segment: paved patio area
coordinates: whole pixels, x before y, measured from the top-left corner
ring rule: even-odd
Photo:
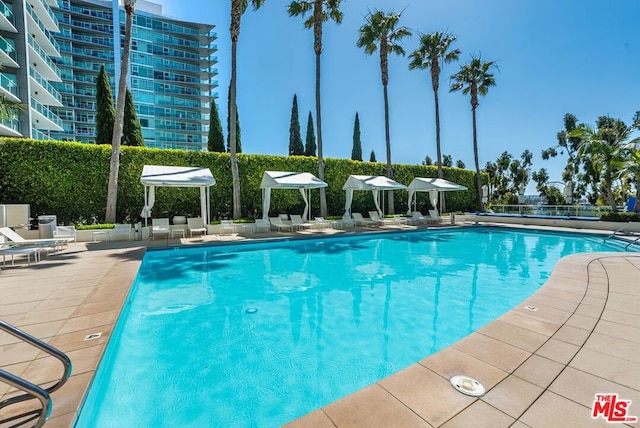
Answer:
[[[640,277],[640,253],[600,253],[575,255],[562,259],[545,285],[532,296],[497,320],[446,349],[423,360],[404,370],[290,423],[288,427],[532,427],[609,426],[602,418],[591,419],[591,409],[596,393],[617,393],[620,399],[631,400],[629,415],[640,416]],[[224,236],[213,235],[203,238],[129,242],[83,243],[71,244],[66,250],[29,267],[23,264],[0,271],[0,318],[68,353],[73,363],[73,374],[65,386],[53,394],[54,409],[47,427],[67,427],[71,425],[100,358],[147,246],[167,246],[247,239],[236,235]],[[0,333],[0,368],[39,384],[56,381],[62,369],[58,361],[4,333]],[[477,378],[489,391],[482,398],[474,398],[457,392],[448,382],[457,373]],[[18,413],[34,405],[30,402],[3,410],[1,415]],[[0,400],[16,393],[0,382]],[[85,340],[86,335],[101,333],[98,339]],[[287,234],[273,233],[254,236],[260,238]],[[327,229],[318,233],[346,233]]]

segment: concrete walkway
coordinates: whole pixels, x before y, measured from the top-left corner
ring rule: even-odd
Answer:
[[[631,400],[629,415],[640,416],[640,274],[640,254],[627,253],[572,255],[561,260],[548,281],[537,293],[497,320],[446,349],[404,370],[290,423],[288,427],[527,427],[609,426],[603,419],[591,419],[591,410],[595,393],[617,393],[620,399]],[[47,427],[67,427],[71,425],[92,377],[147,246],[167,246],[247,239],[236,235],[134,242],[79,243],[35,265],[10,267],[0,272],[0,318],[66,352],[73,361],[73,375],[64,387],[53,394],[54,409]],[[62,369],[58,361],[4,333],[0,333],[0,368],[39,384],[56,381]],[[457,392],[449,383],[450,376],[464,374],[479,380],[489,391],[482,398],[474,398]],[[0,411],[0,417],[34,407],[34,401]],[[0,401],[14,394],[8,386],[0,383]],[[86,340],[87,335],[101,333],[99,338]],[[278,232],[257,237],[285,236]],[[340,231],[325,230],[319,233],[345,233]],[[301,231],[290,236],[305,236]]]

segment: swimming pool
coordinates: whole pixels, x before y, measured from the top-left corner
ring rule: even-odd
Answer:
[[[147,253],[77,421],[79,427],[164,426],[278,426],[384,377],[456,341],[507,311],[542,286],[559,257],[577,252],[613,250],[602,245],[602,238],[513,231],[487,227],[462,230],[443,230],[325,239],[316,239],[151,251]]]

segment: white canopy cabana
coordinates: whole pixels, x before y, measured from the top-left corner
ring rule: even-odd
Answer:
[[[447,191],[452,191],[467,190],[467,187],[439,178],[427,178],[415,177],[407,188],[408,190],[408,213],[410,215],[412,200],[415,204],[414,197],[418,191],[429,192],[429,198],[432,205],[437,209],[438,205],[438,192]]]
[[[346,191],[345,211],[345,215],[350,215],[350,213],[353,197],[353,190],[359,190],[372,191],[374,202],[376,209],[380,216],[384,216],[380,206],[380,191],[389,190],[395,190],[406,189],[407,187],[385,176],[374,176],[350,175],[344,185],[342,189]]]
[[[140,181],[144,185],[145,195],[145,205],[142,210],[141,217],[145,217],[145,226],[147,223],[147,218],[151,217],[151,213],[155,200],[155,187],[200,187],[201,215],[206,225],[210,220],[209,206],[210,208],[210,186],[214,185],[216,182],[209,168],[165,166],[144,165]]]
[[[329,185],[310,173],[304,172],[265,171],[261,183],[263,205],[263,219],[267,219],[270,206],[271,189],[299,189],[302,195],[305,205],[302,217],[306,222],[309,211],[309,207],[310,193],[311,189],[327,187]]]

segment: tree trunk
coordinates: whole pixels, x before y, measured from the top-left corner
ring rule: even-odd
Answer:
[[[476,171],[476,184],[479,198],[479,202],[480,212],[484,212],[484,204],[482,200],[482,185],[480,171],[478,153],[477,139],[476,116],[476,109],[472,107],[472,113],[473,135],[473,139],[474,159]]]
[[[135,1],[129,0],[125,0],[125,33],[123,53],[121,63],[116,106],[116,115],[114,123],[112,138],[112,146],[107,197],[107,204],[105,218],[105,223],[116,223],[117,201],[120,150],[123,125],[127,80],[130,58],[130,51],[132,32],[132,24],[134,12]]]
[[[436,132],[437,161],[438,163],[438,177],[442,179],[443,177],[443,173],[441,152],[440,129],[439,100],[437,87],[434,83],[434,96],[435,110]],[[445,212],[446,210],[445,196],[444,192],[439,192],[439,205],[440,212]]]
[[[231,75],[229,91],[229,145],[231,166],[232,178],[232,195],[233,199],[232,214],[233,219],[241,218],[240,184],[237,157],[237,113],[236,90],[237,86],[236,75],[237,42],[239,37],[241,16],[243,12],[242,5],[242,0],[231,0],[231,22],[230,26],[231,46]]]
[[[385,129],[386,148],[387,168],[387,177],[393,179],[393,172],[391,158],[390,134],[389,125],[389,112],[388,97],[387,84],[383,85],[384,103]],[[394,194],[392,190],[388,192],[388,214],[394,214]]]
[[[607,166],[605,177],[605,182],[607,194],[607,199],[613,212],[617,212],[618,211],[614,196],[613,194],[612,185],[613,180],[610,166]]]
[[[230,92],[230,105],[229,136],[230,156],[232,177],[233,211],[232,215],[234,219],[241,218],[240,184],[237,155],[237,130],[235,125],[237,121],[236,86],[236,63],[237,41],[232,41]]]
[[[316,55],[315,97],[316,111],[317,144],[318,174],[320,179],[324,181],[324,168],[323,147],[321,117],[321,103],[320,88],[321,66],[322,40],[323,4],[323,0],[314,0],[314,51]],[[326,188],[320,188],[320,213],[323,217],[328,215],[326,197]]]
[[[323,148],[322,138],[321,115],[320,84],[320,54],[316,54],[316,79],[315,86],[316,92],[315,96],[316,112],[317,140],[318,171],[320,180],[324,180],[324,171]],[[320,190],[320,211],[322,217],[327,216],[326,190],[322,187]]]

